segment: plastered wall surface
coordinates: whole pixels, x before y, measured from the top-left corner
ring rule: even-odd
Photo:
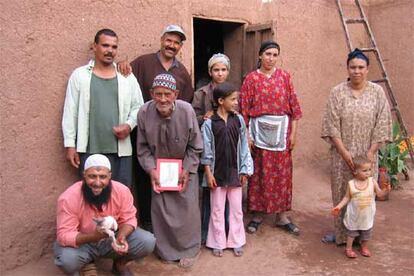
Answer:
[[[414,101],[414,53],[413,49],[414,43],[414,26],[413,22],[414,14],[414,1],[404,0],[398,1],[374,1],[369,8],[369,17],[376,40],[384,61],[384,64],[388,73],[393,90],[409,134],[414,135]]]
[[[301,0],[289,0],[266,1],[250,0],[182,1],[174,0],[148,1],[142,0],[104,1],[81,0],[69,1],[35,0],[10,1],[0,0],[0,7],[3,12],[0,18],[0,42],[3,60],[0,88],[1,136],[0,142],[1,186],[0,215],[2,219],[0,236],[1,242],[0,271],[8,270],[32,260],[51,250],[51,245],[55,237],[55,215],[56,199],[77,177],[77,172],[65,161],[61,130],[61,117],[67,79],[75,68],[86,63],[91,56],[89,47],[97,30],[106,27],[114,29],[119,37],[119,58],[131,60],[138,55],[155,51],[159,48],[159,36],[164,26],[171,23],[181,24],[187,33],[188,38],[179,57],[190,70],[192,63],[192,17],[197,16],[242,22],[252,24],[270,20],[275,20],[277,42],[281,45],[280,65],[291,73],[305,117],[300,121],[295,154],[295,165],[316,162],[321,158],[327,158],[327,146],[319,137],[322,112],[331,87],[346,78],[345,60],[347,52],[344,36],[334,1],[328,0],[305,1]],[[370,1],[369,15],[388,68],[401,105],[401,110],[406,119],[414,117],[412,106],[413,69],[414,57],[409,45],[413,45],[413,35],[402,38],[406,31],[412,31],[413,21],[413,3],[409,1],[384,1]],[[413,123],[409,122],[412,132]]]

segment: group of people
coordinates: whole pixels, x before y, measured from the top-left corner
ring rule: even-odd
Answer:
[[[292,234],[299,235],[299,227],[286,215],[292,205],[292,151],[295,147],[298,122],[302,113],[289,73],[275,66],[281,47],[274,41],[263,42],[258,53],[258,68],[246,76],[240,89],[229,83],[230,61],[226,55],[218,53],[213,55],[207,64],[211,82],[194,92],[188,70],[175,58],[187,36],[178,25],[169,25],[163,31],[158,52],[141,56],[130,63],[126,61],[114,63],[118,47],[118,37],[111,29],[102,29],[96,33],[93,49],[95,56],[87,65],[77,68],[69,78],[64,107],[62,126],[67,157],[71,164],[78,169],[82,180],[69,187],[58,199],[57,212],[57,240],[54,245],[55,264],[69,274],[93,268],[94,260],[100,257],[114,258],[113,272],[118,275],[132,275],[126,264],[131,260],[144,257],[154,251],[161,260],[184,267],[192,266],[200,253],[201,242],[211,249],[214,256],[221,257],[225,248],[232,248],[235,256],[242,256],[246,239],[242,205],[242,187],[248,183],[248,209],[253,215],[246,228],[248,233],[255,233],[262,222],[264,214],[274,214],[274,224]],[[357,155],[365,155],[374,163],[378,146],[389,138],[389,109],[383,91],[376,85],[366,81],[366,75],[361,74],[361,54],[347,60],[351,80],[335,88],[330,98],[325,116],[322,136],[332,143],[332,162],[335,174],[332,187],[335,215],[354,195],[345,186],[351,178],[350,173],[359,168],[353,158]],[[182,166],[178,179],[180,192],[159,192],[160,179],[157,170],[157,159],[182,159]],[[95,219],[112,216],[118,224],[115,240],[111,240],[102,227],[96,224]],[[140,225],[149,225],[152,233],[138,227],[137,214],[131,189],[137,191],[136,202],[139,208]],[[335,225],[338,229],[335,241],[340,242],[341,226],[340,215]],[[361,179],[352,191],[366,189]],[[381,193],[373,179],[366,185]],[[201,218],[199,204],[199,184],[202,188]],[[358,77],[353,77],[352,70],[360,72]],[[363,83],[355,86],[354,78]]]

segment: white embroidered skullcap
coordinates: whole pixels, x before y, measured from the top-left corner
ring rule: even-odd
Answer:
[[[209,59],[208,64],[208,71],[210,72],[212,67],[217,63],[222,63],[226,66],[229,71],[230,69],[230,62],[229,58],[225,55],[220,53],[216,53],[218,54],[215,54]]]
[[[111,165],[109,160],[105,155],[99,154],[93,154],[86,159],[84,166],[84,171],[92,167],[105,167],[111,170]]]

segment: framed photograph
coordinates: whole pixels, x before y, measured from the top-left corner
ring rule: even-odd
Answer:
[[[182,170],[182,160],[178,159],[157,159],[157,171],[160,182],[160,187],[159,185],[158,191],[180,191],[182,186],[178,184],[179,176]]]

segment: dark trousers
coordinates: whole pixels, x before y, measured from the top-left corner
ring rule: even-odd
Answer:
[[[139,219],[140,223],[145,229],[150,231],[151,229],[150,224],[151,226],[151,193],[152,189],[151,184],[150,177],[142,167],[137,160],[135,167],[134,168],[135,179],[134,184],[135,182],[135,197],[137,202],[139,213]]]
[[[132,172],[134,197],[136,206],[138,210],[137,215],[139,222],[140,226],[146,230],[152,232],[151,221],[151,196],[152,189],[150,179],[150,177],[142,167],[139,162],[137,156],[137,150],[136,146],[137,136],[137,128],[134,128],[130,135],[132,144],[133,152],[132,164],[133,168]]]
[[[114,154],[104,154],[109,160],[111,164],[112,179],[121,183],[131,188],[132,178],[132,156],[119,157],[115,152]],[[81,163],[79,167],[79,173],[82,178],[83,176],[83,170],[86,159],[93,154],[85,153],[79,153],[80,157],[80,161]]]

